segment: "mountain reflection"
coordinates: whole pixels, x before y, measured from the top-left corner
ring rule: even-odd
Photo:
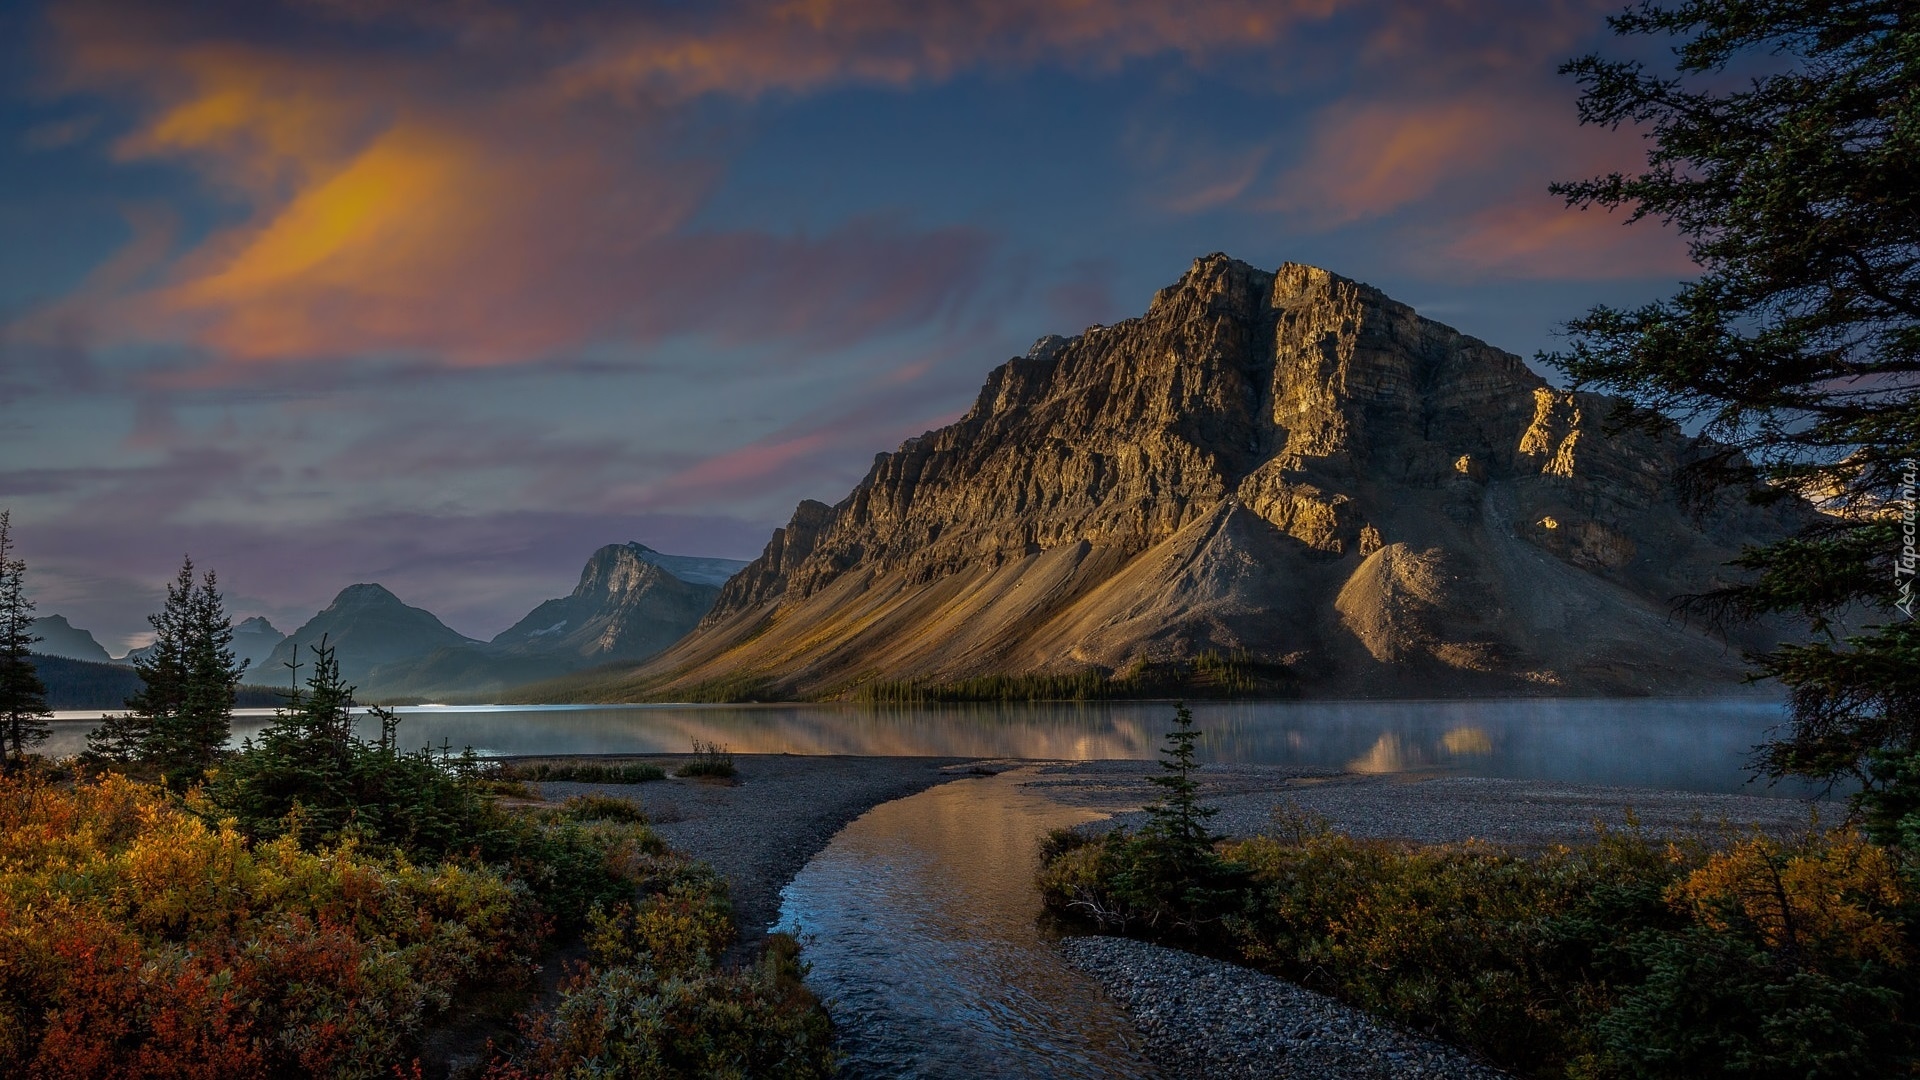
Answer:
[[[1617,699],[1391,702],[1213,702],[1194,705],[1202,760],[1386,772],[1437,770],[1462,775],[1543,779],[1690,790],[1767,792],[1746,784],[1745,761],[1751,747],[1784,718],[1778,701],[1751,699]],[[1175,712],[1170,702],[1110,703],[1026,703],[901,707],[838,705],[695,706],[423,707],[400,709],[402,746],[471,747],[485,755],[684,753],[695,739],[725,744],[735,752],[1059,759],[1156,759]],[[80,751],[93,720],[63,716],[44,752],[56,757]],[[256,713],[235,718],[235,742],[265,727],[271,715]],[[1773,794],[1800,795],[1798,788],[1780,787]]]

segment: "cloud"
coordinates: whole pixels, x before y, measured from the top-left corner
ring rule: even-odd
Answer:
[[[255,363],[379,354],[462,366],[544,359],[605,340],[652,341],[683,334],[835,345],[919,323],[953,308],[985,274],[995,240],[978,229],[916,227],[895,215],[856,220],[814,235],[696,228],[693,221],[725,173],[724,153],[689,144],[678,132],[699,98],[746,101],[843,85],[905,86],[949,79],[967,70],[1053,64],[1101,70],[1148,56],[1207,57],[1259,48],[1336,11],[1336,0],[1213,0],[1176,9],[1152,0],[1093,5],[1077,2],[818,0],[680,7],[362,1],[179,7],[67,0],[50,13],[58,45],[57,88],[72,96],[117,100],[131,112],[131,126],[112,145],[119,160],[181,162],[240,212],[170,265],[163,283],[73,298],[102,342],[185,341],[213,358],[209,380],[240,378]]]
[[[1321,113],[1304,159],[1278,179],[1264,206],[1309,219],[1315,227],[1327,229],[1389,214],[1427,198],[1448,182],[1484,172],[1505,158],[1536,124],[1514,125],[1514,111],[1481,99],[1462,98],[1448,101],[1368,101],[1341,103]]]
[[[1682,239],[1652,220],[1628,224],[1625,214],[1598,209],[1568,209],[1555,198],[1516,198],[1477,213],[1437,245],[1430,261],[1438,267],[1464,267],[1501,276],[1577,280],[1653,277],[1685,277],[1696,271]]]

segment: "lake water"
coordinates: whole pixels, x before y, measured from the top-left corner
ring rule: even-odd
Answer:
[[[1802,789],[1749,785],[1744,764],[1751,747],[1783,720],[1782,705],[1768,698],[1733,699],[1531,699],[1492,701],[1300,702],[1206,702],[1194,704],[1202,760],[1341,768],[1372,772],[1430,771],[1459,775],[1540,779],[1611,785],[1798,795]],[[695,738],[745,753],[971,756],[1054,759],[1153,758],[1174,715],[1170,703],[1126,702],[890,707],[839,705],[722,705],[422,707],[400,708],[402,746],[470,746],[483,755],[687,752]],[[79,751],[96,715],[61,714],[45,751],[56,756]],[[265,710],[236,716],[235,741],[258,731],[271,717]]]

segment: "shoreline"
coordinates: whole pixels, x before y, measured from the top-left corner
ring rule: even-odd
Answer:
[[[734,754],[739,774],[731,783],[675,778],[638,784],[545,781],[529,784],[551,802],[591,792],[629,799],[642,807],[667,843],[711,864],[731,882],[743,942],[760,939],[779,914],[779,893],[842,827],[877,806],[969,774],[974,768],[1035,766],[1038,774],[1022,786],[1059,803],[1110,815],[1081,828],[1098,831],[1139,825],[1158,791],[1147,778],[1161,773],[1156,761],[1133,759],[1086,760],[857,755]],[[1714,838],[1755,828],[1781,835],[1844,819],[1843,801],[1413,773],[1364,773],[1300,766],[1211,764],[1197,770],[1201,802],[1220,808],[1212,827],[1231,838],[1256,835],[1272,826],[1275,810],[1300,812],[1356,837],[1443,844],[1473,839],[1524,848],[1591,839],[1596,823],[1624,828],[1630,813],[1650,834]],[[679,762],[685,753],[503,756],[502,761]]]
[[[676,777],[632,785],[549,780],[528,783],[550,802],[593,792],[635,802],[648,816],[653,829],[672,847],[712,865],[729,883],[740,937],[729,958],[742,957],[769,932],[779,915],[781,891],[841,828],[872,808],[962,776],[979,759],[942,757],[895,757],[836,755],[734,754],[737,776],[729,782]],[[541,755],[499,759],[516,761],[675,762],[689,759],[689,754],[638,754]]]
[[[534,785],[549,800],[593,791],[637,801],[670,845],[713,864],[731,885],[741,938],[728,960],[744,960],[778,916],[781,891],[842,827],[876,806],[988,768],[1035,767],[1021,787],[1058,803],[1109,815],[1079,828],[1095,831],[1138,825],[1158,789],[1147,780],[1162,772],[1155,761],[768,755],[736,755],[738,782],[730,785],[680,779],[633,785],[545,782]],[[1432,843],[1481,840],[1522,850],[1592,839],[1597,823],[1618,829],[1632,817],[1651,836],[1694,836],[1718,844],[1754,829],[1781,836],[1844,819],[1844,803],[1828,800],[1403,773],[1373,774],[1287,766],[1207,765],[1196,772],[1202,804],[1219,807],[1214,830],[1238,838],[1289,826],[1274,813],[1309,815],[1350,836]],[[1440,1080],[1492,1080],[1504,1074],[1465,1053],[1263,972],[1129,939],[1095,935],[1066,937],[1056,946],[1071,965],[1092,979],[1134,1024],[1148,1056],[1169,1078],[1321,1076],[1331,1069],[1359,1077],[1425,1076]],[[687,754],[571,755],[574,760],[676,762]]]

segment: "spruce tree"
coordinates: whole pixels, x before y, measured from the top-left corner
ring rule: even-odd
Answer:
[[[242,670],[231,650],[232,629],[213,573],[208,572],[196,583],[193,560],[187,556],[175,580],[167,586],[163,610],[148,617],[156,636],[147,654],[134,663],[144,687],[126,702],[130,713],[107,720],[89,737],[88,756],[115,761],[140,761],[158,766],[169,779],[190,780],[205,772],[217,758],[230,733],[231,715]]]
[[[31,646],[41,639],[32,633],[34,605],[24,593],[24,561],[14,557],[9,512],[0,509],[0,748],[4,753],[4,772],[11,776],[24,767],[29,748],[48,737],[51,732],[45,718],[51,715],[46,702],[46,691],[31,657]]]
[[[1581,83],[1580,120],[1603,126],[1638,125],[1649,141],[1646,170],[1553,186],[1572,206],[1626,210],[1630,219],[1654,218],[1679,229],[1701,273],[1670,298],[1632,310],[1599,307],[1570,324],[1571,348],[1546,358],[1579,385],[1620,393],[1639,407],[1629,421],[1658,424],[1661,413],[1692,422],[1706,437],[1700,459],[1678,480],[1705,499],[1743,488],[1762,501],[1804,494],[1826,509],[1799,535],[1747,550],[1734,564],[1746,573],[1738,585],[1691,600],[1694,609],[1737,618],[1784,614],[1802,618],[1815,632],[1811,642],[1783,644],[1753,657],[1758,675],[1777,679],[1790,693],[1791,723],[1783,736],[1763,746],[1756,763],[1766,775],[1864,780],[1868,791],[1920,780],[1920,772],[1889,760],[1920,752],[1920,626],[1915,625],[1915,464],[1920,460],[1920,27],[1910,2],[1797,0],[1644,3],[1608,20],[1615,33],[1671,40],[1674,71],[1590,55],[1562,67]]]

